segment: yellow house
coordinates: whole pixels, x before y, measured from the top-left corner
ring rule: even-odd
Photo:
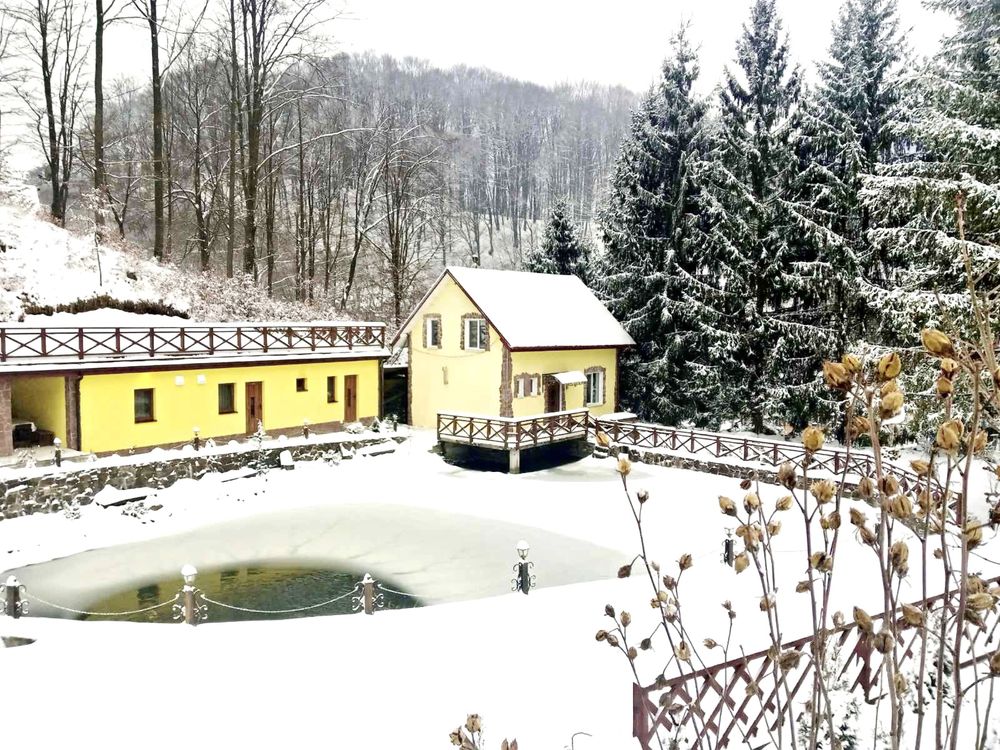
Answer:
[[[387,355],[384,324],[359,322],[210,324],[188,323],[179,326],[125,327],[100,326],[44,328],[15,325],[0,327],[0,455],[10,455],[19,443],[51,444],[56,437],[69,449],[99,454],[191,442],[194,438],[224,440],[252,435],[260,423],[269,434],[298,433],[306,425],[320,431],[381,416],[382,362]]]
[[[393,345],[402,342],[408,348],[409,376],[409,422],[416,427],[436,428],[439,412],[518,418],[587,408],[594,416],[617,412],[619,350],[636,343],[578,277],[483,269],[450,267],[446,268],[397,333]]]

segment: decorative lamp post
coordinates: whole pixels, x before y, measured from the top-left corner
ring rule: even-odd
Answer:
[[[534,567],[534,563],[527,560],[530,549],[528,542],[524,540],[521,540],[517,543],[516,548],[520,561],[512,567],[517,577],[512,580],[512,591],[521,590],[526,596],[535,584],[535,577],[530,571]]]
[[[193,444],[196,451],[200,450],[201,445],[200,434],[200,429],[197,425],[193,429],[194,437]]]
[[[61,467],[62,456],[61,447],[61,441],[57,436],[53,440],[55,465],[58,467]]]
[[[303,422],[302,434],[305,439],[308,439],[310,435],[310,429],[309,424],[310,424],[308,419],[304,419]]]
[[[6,584],[0,584],[0,612],[15,619],[19,618],[27,612],[28,605],[27,601],[23,599],[26,589],[13,574],[6,579]]]
[[[727,527],[726,531],[727,537],[724,541],[723,546],[723,552],[722,559],[725,564],[731,567],[734,565],[735,556],[734,547],[733,530]]]
[[[196,591],[195,582],[198,572],[195,566],[190,564],[185,564],[181,570],[184,581],[184,585],[182,589],[184,619],[185,623],[193,626],[197,624],[198,617],[197,609],[195,603],[195,595]]]

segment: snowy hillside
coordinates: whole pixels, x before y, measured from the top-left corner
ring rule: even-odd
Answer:
[[[116,307],[132,312],[178,315],[195,320],[276,319],[331,319],[333,311],[267,298],[265,292],[246,280],[205,276],[153,261],[144,250],[117,243],[95,246],[92,236],[68,231],[49,222],[35,190],[22,173],[0,174],[0,321],[43,320],[38,314]]]

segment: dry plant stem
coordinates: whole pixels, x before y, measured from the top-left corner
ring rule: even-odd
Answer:
[[[644,568],[649,579],[654,595],[658,595],[661,590],[656,576],[650,565],[647,552],[641,516],[642,504],[640,503],[637,511],[630,495],[626,476],[623,472],[621,478],[626,498],[636,524],[640,547],[640,554],[637,558],[642,560]],[[676,654],[676,647],[663,606],[659,607],[663,628],[668,640],[672,654]],[[684,676],[684,662],[680,659],[671,659],[676,662],[679,675]],[[628,659],[637,683],[641,684],[633,660]],[[688,711],[697,729],[699,716],[693,711]],[[704,726],[698,730],[699,734],[703,734]],[[627,659],[627,645],[624,651]],[[691,672],[696,671],[692,665]]]
[[[895,639],[895,605],[892,599],[892,590],[886,557],[888,549],[888,524],[886,518],[886,513],[883,509],[879,514],[878,531],[878,546],[877,553],[883,588],[884,610],[884,623],[890,625]],[[871,393],[868,397],[869,420],[871,425],[869,436],[871,440],[876,473],[876,480],[880,500],[884,495],[885,477],[883,468],[879,432],[880,424]],[[892,750],[899,750],[900,728],[900,705],[893,674],[887,681],[890,701],[891,717],[890,742]]]
[[[962,688],[961,671],[958,667],[961,661],[961,650],[967,600],[967,588],[969,557],[969,546],[966,530],[969,489],[969,481],[974,453],[975,440],[979,430],[981,372],[977,365],[972,365],[971,370],[973,386],[973,413],[970,422],[969,441],[964,470],[961,471],[962,493],[958,500],[956,521],[961,537],[961,552],[959,582],[959,603],[956,615],[956,628],[954,646],[956,665],[953,671],[954,689],[956,697],[952,723],[951,750],[957,750],[959,729],[962,707]]]

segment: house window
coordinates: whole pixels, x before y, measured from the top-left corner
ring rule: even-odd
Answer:
[[[425,318],[425,348],[441,348],[441,320],[439,316]]]
[[[334,403],[337,401],[336,396],[336,376],[328,376],[326,381],[327,401],[329,403]]]
[[[218,385],[218,410],[219,414],[231,414],[236,412],[235,401],[235,383],[222,383]]]
[[[603,404],[604,398],[604,374],[603,370],[598,370],[587,372],[586,376],[587,380],[586,387],[586,402],[587,406],[591,406]]]
[[[465,348],[469,350],[484,350],[487,334],[487,325],[485,320],[481,318],[468,318],[465,322]]]
[[[540,391],[540,375],[526,375],[520,375],[515,378],[515,397],[521,398],[526,397],[537,396]]]
[[[296,392],[307,392],[307,378],[296,378]]]
[[[136,389],[134,392],[134,421],[138,423],[154,421],[154,389]]]

